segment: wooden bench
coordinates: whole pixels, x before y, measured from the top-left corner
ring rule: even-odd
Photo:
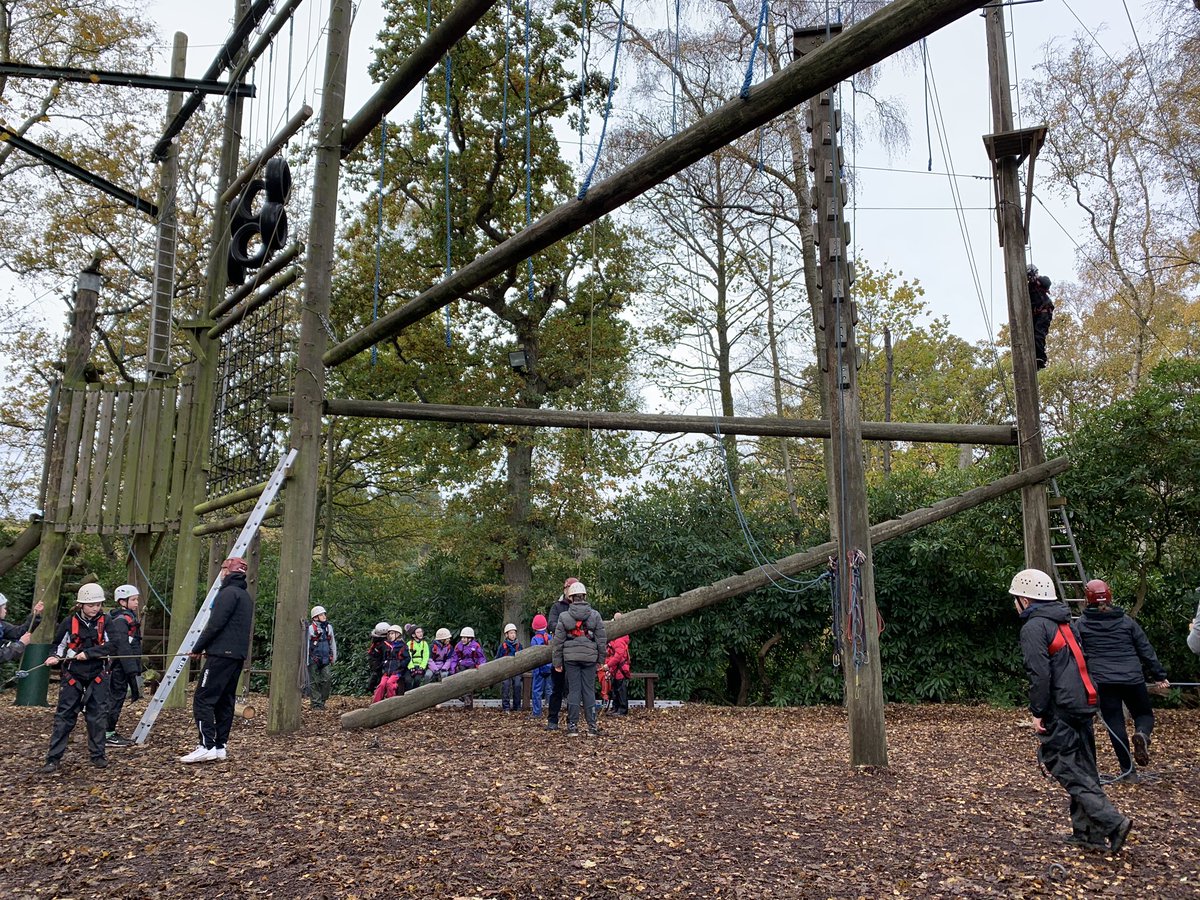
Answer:
[[[632,672],[628,680],[640,680],[645,682],[645,706],[646,710],[652,710],[655,704],[656,684],[659,677],[657,673],[639,672]],[[522,674],[522,689],[523,705],[525,709],[531,709],[532,685],[532,673],[527,672]]]

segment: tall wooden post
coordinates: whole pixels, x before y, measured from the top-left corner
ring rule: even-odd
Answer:
[[[34,633],[33,642],[25,655],[24,665],[32,669],[45,659],[59,619],[59,602],[62,580],[62,569],[68,542],[65,521],[59,524],[55,511],[59,504],[66,453],[66,441],[71,405],[68,391],[85,387],[85,372],[92,348],[91,335],[95,327],[99,292],[102,281],[96,261],[78,275],[70,332],[65,351],[61,388],[57,393],[59,400],[51,440],[46,449],[49,460],[43,512],[46,521],[43,525],[33,599],[44,603],[43,621]],[[39,676],[26,679],[18,690],[17,704],[35,706],[46,705],[48,677],[44,668],[34,670]]]
[[[180,417],[187,415],[190,421],[181,494],[180,524],[173,584],[168,652],[174,653],[181,644],[195,616],[198,592],[202,541],[192,533],[199,520],[194,509],[204,495],[208,473],[213,414],[219,363],[219,340],[210,339],[206,332],[212,324],[208,312],[224,299],[227,285],[227,259],[230,240],[230,220],[227,206],[219,202],[215,206],[210,254],[206,274],[205,314],[200,320],[184,324],[194,335],[192,346],[197,356],[190,368],[193,385],[189,407],[180,411]],[[243,100],[230,95],[226,106],[216,192],[218,199],[238,172]],[[166,704],[173,709],[182,706],[188,678],[185,666]],[[249,9],[249,0],[236,0],[236,17],[239,21]],[[236,53],[244,53],[244,44]]]
[[[1031,151],[1030,141],[1039,139],[1036,130],[1013,132],[1013,118],[1003,4],[994,4],[985,9],[987,43],[995,134],[985,137],[985,142],[992,157],[998,207],[997,216],[1005,267],[1013,366],[1020,466],[1022,470],[1041,464],[1045,459],[1042,435],[1032,321],[1030,309],[1025,248],[1027,241],[1018,171],[1019,162]],[[1025,564],[1052,574],[1047,506],[1044,485],[1039,483],[1021,489]]]
[[[852,765],[887,766],[887,751],[877,617],[874,593],[869,514],[867,505],[854,326],[857,320],[849,294],[851,278],[846,254],[850,232],[844,218],[845,191],[838,135],[841,113],[835,109],[835,92],[828,89],[810,101],[813,148],[812,162],[823,303],[821,319],[816,325],[824,331],[826,352],[821,364],[828,385],[831,436],[830,447],[838,528],[832,536],[838,547],[838,586],[840,593],[841,652]]]
[[[336,229],[347,63],[351,17],[351,0],[333,0],[330,13],[315,171],[298,354],[292,405],[291,446],[299,452],[287,490],[272,652],[271,687],[268,730],[273,733],[292,732],[300,726],[301,701],[300,686],[302,623],[307,615],[320,481],[321,430],[326,370],[322,358],[327,346],[326,320],[329,308]]]

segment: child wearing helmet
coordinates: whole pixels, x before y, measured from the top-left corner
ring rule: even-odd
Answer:
[[[1038,569],[1027,569],[1015,574],[1009,589],[1017,612],[1024,622],[1020,634],[1020,645],[1030,684],[1029,707],[1040,743],[1039,757],[1042,764],[1069,794],[1072,834],[1066,841],[1088,848],[1118,852],[1123,846],[1132,827],[1132,820],[1122,815],[1111,803],[1100,784],[1095,755],[1093,721],[1097,706],[1096,692],[1067,605],[1058,600],[1052,578]]]
[[[389,627],[388,622],[379,622],[372,631],[366,652],[369,675],[367,689],[369,693],[373,694],[382,677],[383,655],[383,646],[386,640]]]
[[[467,626],[460,631],[460,638],[454,649],[454,658],[455,672],[474,669],[485,664],[487,660],[481,645],[475,638],[474,628]],[[461,697],[465,708],[469,709],[473,708],[473,694],[467,693]]]
[[[107,635],[107,617],[103,614],[104,592],[99,584],[90,583],[82,585],[78,592],[74,611],[58,625],[52,644],[54,648],[44,663],[52,667],[62,663],[62,678],[50,744],[41,773],[50,774],[57,770],[80,711],[84,712],[88,735],[88,747],[92,766],[100,768],[107,767],[105,755],[105,732],[108,714],[108,693],[110,683],[107,658],[116,652],[115,641]]]
[[[434,643],[431,647],[428,666],[424,678],[425,682],[439,681],[455,672],[455,649],[450,630],[444,627],[437,630]]]
[[[410,657],[409,667],[406,676],[408,689],[419,686],[425,677],[430,657],[430,650],[428,642],[424,638],[424,631],[422,626],[414,626],[411,636],[406,643]]]
[[[1154,724],[1154,717],[1144,672],[1149,671],[1156,682],[1155,688],[1164,691],[1169,687],[1168,678],[1141,626],[1113,604],[1112,591],[1104,580],[1093,579],[1085,585],[1086,607],[1078,623],[1080,637],[1090,674],[1097,687],[1099,708],[1121,770],[1118,780],[1138,781],[1137,766],[1149,766],[1149,746]],[[1123,707],[1127,707],[1135,725],[1131,755]]]
[[[306,632],[306,662],[313,709],[323,709],[331,692],[332,682],[331,670],[337,659],[337,646],[333,626],[329,623],[326,609],[320,605],[312,607],[310,622]]]
[[[389,625],[383,651],[383,658],[381,678],[373,696],[373,702],[404,693],[403,677],[407,671],[410,660],[407,645],[404,639],[401,625]]]
[[[8,607],[8,598],[0,592],[0,641],[18,641],[27,633],[34,631],[41,622],[44,605],[41,600],[35,603],[28,619],[22,624],[14,624],[7,621]]]
[[[532,683],[531,712],[531,718],[538,718],[542,716],[543,704],[548,702],[550,694],[552,665],[549,662],[533,670]],[[552,638],[547,631],[547,618],[539,613],[532,620],[533,633],[530,644],[531,647],[550,645]]]
[[[502,711],[520,711],[522,707],[522,696],[521,675],[516,675],[501,681],[501,689]],[[517,628],[515,624],[510,623],[505,625],[501,641],[496,650],[494,657],[496,659],[514,656],[523,648],[517,636]]]

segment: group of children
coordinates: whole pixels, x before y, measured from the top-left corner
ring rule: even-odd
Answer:
[[[399,695],[423,684],[484,665],[489,660],[471,625],[462,628],[456,642],[448,628],[438,628],[431,646],[425,639],[423,627],[413,624],[400,625],[381,622],[375,626],[366,652],[369,672],[368,690],[372,692],[373,702]],[[596,666],[603,700],[610,703],[614,716],[628,713],[627,685],[630,674],[629,640],[627,636],[608,643],[604,662]],[[532,670],[531,717],[541,718],[554,693],[554,667],[550,661]],[[500,682],[502,711],[521,711],[523,705],[521,674]],[[516,624],[508,622],[492,656],[494,660],[514,656],[523,649]],[[550,646],[554,638],[546,616],[539,614],[532,618],[530,646]],[[473,696],[468,693],[461,698],[465,707],[473,707]]]

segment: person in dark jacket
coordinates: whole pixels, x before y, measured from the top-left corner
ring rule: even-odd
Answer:
[[[141,699],[144,693],[142,678],[142,641],[139,615],[139,595],[137,586],[126,584],[115,588],[113,597],[117,604],[108,615],[109,627],[116,646],[112,667],[106,735],[106,745],[122,747],[131,745],[132,741],[117,734],[117,726],[127,695],[134,701]]]
[[[11,641],[0,638],[0,664],[8,662],[19,661],[23,656],[25,650],[31,641],[32,634],[27,632],[19,638]]]
[[[227,757],[226,745],[232,726],[238,681],[249,650],[254,618],[254,603],[247,590],[246,574],[248,567],[245,558],[232,557],[225,560],[220,570],[221,586],[214,600],[208,621],[193,647],[192,656],[196,660],[204,653],[205,659],[193,700],[193,711],[201,740],[196,749],[180,758],[181,763],[193,763],[223,760]]]
[[[1027,269],[1028,286],[1035,345],[1036,368],[1041,369],[1047,365],[1046,341],[1053,317],[1054,305],[1050,300],[1049,291],[1051,280],[1048,276],[1040,275],[1036,266],[1030,264]]]
[[[566,692],[565,676],[561,668],[552,667],[550,678],[551,682],[550,693],[547,708],[547,724],[543,727],[547,730],[558,730],[559,722],[563,699]],[[570,602],[566,596],[566,591],[573,585],[578,583],[578,578],[569,577],[564,581],[563,592],[550,609],[547,619],[549,632],[552,639],[559,617],[570,607]]]
[[[383,662],[384,644],[386,642],[389,623],[385,622],[379,622],[372,631],[366,653],[368,664],[369,676],[367,689],[369,693],[373,694],[381,679]]]
[[[590,734],[598,735],[595,695],[596,668],[606,659],[606,634],[602,616],[588,604],[585,585],[578,581],[566,589],[566,596],[571,602],[567,610],[560,615],[556,623],[552,645],[552,657],[554,669],[564,672],[567,686],[568,701],[567,737],[577,736],[581,707],[584,713]]]
[[[81,709],[84,711],[91,764],[99,769],[107,766],[105,755],[105,726],[107,722],[109,681],[108,657],[114,654],[114,643],[107,631],[107,621],[103,613],[104,591],[98,584],[91,583],[81,586],[77,594],[75,610],[58,625],[53,641],[53,650],[44,662],[48,666],[64,665],[50,744],[41,773],[50,774],[57,771]]]
[[[1020,634],[1020,645],[1029,682],[1029,707],[1040,742],[1039,758],[1047,770],[1069,793],[1072,832],[1067,841],[1090,848],[1120,851],[1132,827],[1132,821],[1116,810],[1101,786],[1096,764],[1093,722],[1097,702],[1094,688],[1066,604],[1058,601],[1052,579],[1039,569],[1027,569],[1015,574],[1009,589],[1017,612],[1024,621]]]
[[[1098,691],[1100,711],[1120,766],[1122,780],[1137,781],[1137,767],[1149,765],[1149,746],[1155,720],[1143,671],[1148,670],[1156,683],[1156,688],[1164,690],[1170,686],[1167,675],[1140,625],[1126,615],[1124,610],[1113,605],[1112,593],[1107,583],[1095,578],[1085,585],[1086,607],[1078,626],[1089,671]],[[1131,756],[1123,705],[1128,707],[1135,726]]]
[[[6,596],[0,592],[0,640],[17,641],[25,634],[34,631],[41,622],[44,605],[40,600],[35,604],[28,619],[23,623],[18,625],[7,621],[8,607],[8,601]]]

